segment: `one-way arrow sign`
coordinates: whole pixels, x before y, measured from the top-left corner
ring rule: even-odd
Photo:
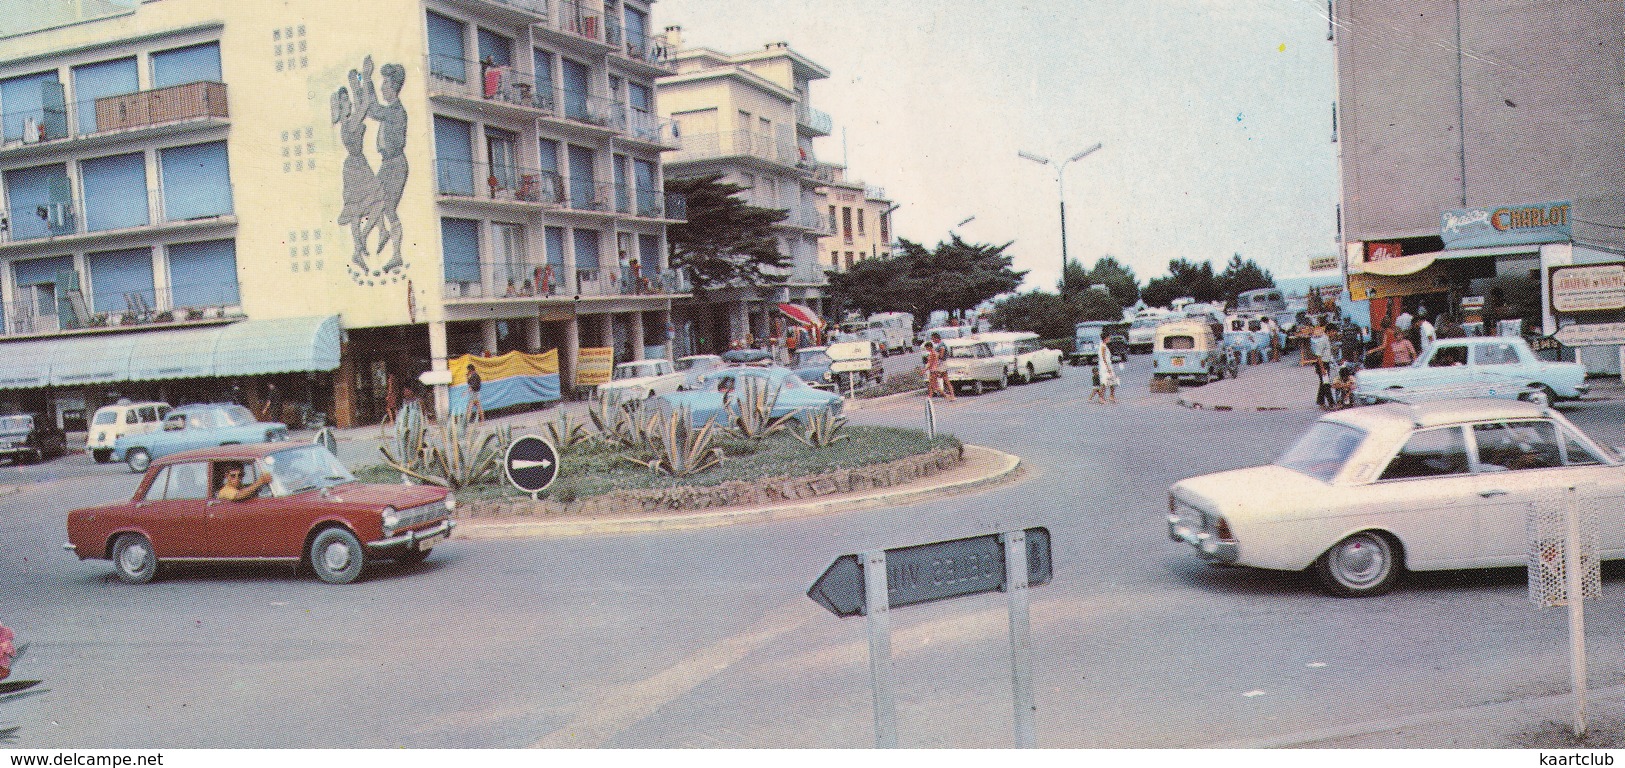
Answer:
[[[943,599],[1006,589],[1004,548],[998,533],[981,536],[885,550],[888,608],[895,608]],[[856,553],[838,557],[815,582],[806,594],[837,616],[848,617],[866,614],[865,583],[861,558]],[[1035,586],[1050,581],[1052,570],[1049,533],[1045,527],[1025,529],[1029,586]]]
[[[508,481],[521,490],[530,493],[536,493],[547,488],[556,477],[558,470],[558,459],[556,450],[546,439],[532,435],[526,435],[515,439],[508,449],[505,460],[505,470]]]

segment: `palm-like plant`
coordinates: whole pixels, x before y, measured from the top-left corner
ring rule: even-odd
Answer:
[[[592,435],[588,431],[584,422],[574,420],[568,413],[560,413],[556,419],[545,424],[544,429],[550,441],[561,453],[576,445],[591,439]]]
[[[833,409],[823,409],[808,418],[803,429],[792,433],[797,439],[815,449],[826,447],[850,436],[841,432],[846,423],[846,418],[835,415]]]
[[[394,424],[394,433],[390,444],[379,447],[389,465],[404,473],[418,475],[425,471],[429,444],[429,432],[427,423],[417,402],[409,401],[398,411]]]
[[[415,403],[409,403],[397,417],[393,445],[379,447],[389,466],[407,476],[435,485],[456,489],[477,483],[500,466],[503,454],[512,441],[512,426],[502,426],[488,432],[472,421],[467,413],[452,414],[435,433],[430,431]]]
[[[627,456],[626,460],[672,476],[682,477],[702,472],[721,463],[724,457],[723,450],[710,445],[719,432],[714,422],[708,421],[698,428],[694,428],[690,408],[680,408],[667,417],[657,414],[653,414],[647,433],[647,447],[653,454],[652,460]]]

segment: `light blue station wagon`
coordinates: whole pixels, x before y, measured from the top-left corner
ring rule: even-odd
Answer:
[[[1356,375],[1356,394],[1368,400],[1383,399],[1402,393],[1395,390],[1463,388],[1473,390],[1476,396],[1510,399],[1522,398],[1550,403],[1582,396],[1589,390],[1583,366],[1577,363],[1541,361],[1525,340],[1518,337],[1471,337],[1439,339],[1409,366],[1361,370]]]
[[[284,441],[288,436],[287,427],[282,423],[258,421],[245,406],[229,404],[187,405],[174,409],[166,415],[159,431],[135,435],[122,435],[115,441],[111,457],[112,461],[125,461],[134,472],[143,472],[153,459],[187,450],[213,446]]]

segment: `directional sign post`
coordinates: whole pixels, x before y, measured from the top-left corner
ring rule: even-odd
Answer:
[[[526,435],[515,439],[508,449],[505,459],[505,474],[510,483],[521,490],[531,494],[534,499],[539,492],[546,489],[556,477],[558,472],[558,456],[554,446],[544,438],[533,435]]]
[[[1050,581],[1053,569],[1049,532],[1041,527],[838,557],[809,589],[808,596],[839,617],[867,616],[877,748],[896,747],[895,708],[891,680],[889,610],[894,608],[992,591],[1006,591],[1009,595],[1016,739],[1018,747],[1036,747],[1034,718],[1036,709],[1031,668],[1032,658],[1027,589]]]

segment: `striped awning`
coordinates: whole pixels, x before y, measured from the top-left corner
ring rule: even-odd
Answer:
[[[226,325],[108,334],[80,335],[0,344],[0,389],[95,385],[129,381],[264,375],[275,373],[334,370],[339,366],[340,328],[338,316],[243,321]]]

